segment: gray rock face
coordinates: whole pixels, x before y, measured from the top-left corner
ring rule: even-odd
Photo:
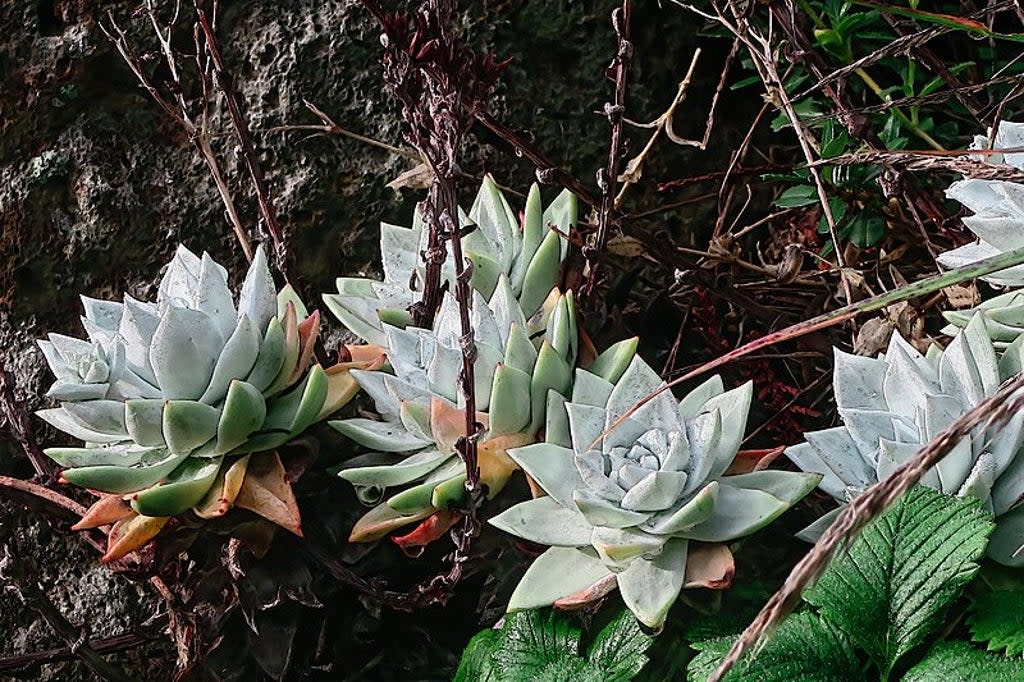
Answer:
[[[151,298],[160,269],[178,242],[209,252],[238,277],[244,261],[207,168],[183,132],[149,99],[99,28],[109,6],[157,81],[164,78],[151,28],[142,16],[130,17],[138,3],[89,0],[39,0],[7,3],[0,10],[0,362],[15,376],[25,410],[38,409],[50,377],[32,340],[49,331],[79,334],[79,293],[112,299],[124,292]],[[270,129],[287,124],[319,122],[302,104],[307,99],[345,128],[392,145],[403,145],[396,107],[380,81],[378,31],[356,1],[328,0],[226,2],[222,3],[218,33],[226,62],[244,102],[292,256],[294,273],[307,296],[329,289],[338,274],[373,269],[378,221],[408,222],[416,195],[390,190],[384,185],[413,164],[404,156],[341,137]],[[532,1],[473,3],[463,25],[470,39],[515,59],[497,93],[494,108],[512,127],[533,130],[537,144],[589,181],[606,154],[607,122],[595,113],[611,92],[602,70],[615,49],[608,22],[610,4]],[[0,519],[17,536],[19,547],[37,547],[41,580],[70,621],[88,623],[94,637],[134,629],[159,608],[150,590],[98,566],[94,553],[73,537],[60,536],[29,515],[4,504]],[[637,118],[655,118],[670,99],[691,40],[686,18],[676,11],[662,15],[638,9],[638,67],[629,110]],[[506,185],[526,186],[534,170],[485,133],[468,146],[463,170],[474,176],[491,171]],[[215,143],[246,227],[254,234],[258,216],[252,189],[222,110],[214,110]],[[58,645],[52,631],[30,613],[21,613],[5,598],[0,611],[0,657]],[[75,662],[45,667],[39,679],[89,679],[88,671]],[[9,444],[0,442],[0,473],[30,474]],[[165,676],[135,653],[128,660],[141,680]],[[36,424],[41,441],[57,443],[57,435]],[[703,112],[689,131],[697,135],[703,127]],[[187,31],[178,36],[185,51],[191,48]]]

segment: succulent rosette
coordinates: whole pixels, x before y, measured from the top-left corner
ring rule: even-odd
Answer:
[[[678,402],[666,389],[630,415],[626,413],[639,401],[665,387],[658,374],[639,357],[634,357],[621,377],[606,378],[578,369],[571,400],[549,414],[545,442],[509,450],[509,455],[548,495],[515,505],[489,522],[513,535],[551,547],[533,562],[511,597],[509,610],[536,608],[558,603],[613,579],[629,609],[647,626],[659,628],[683,586],[691,540],[720,544],[752,533],[771,522],[817,485],[819,475],[767,470],[737,475],[726,475],[738,452],[744,434],[751,397],[751,383],[726,392],[719,376],[707,380]]]
[[[944,311],[943,315],[949,324],[941,330],[945,335],[954,336],[976,315],[981,317],[986,331],[998,351],[1004,351],[1024,335],[1024,291],[1015,290],[994,297],[973,308],[965,310]]]
[[[978,237],[978,241],[938,255],[938,262],[948,268],[959,267],[1006,252],[1024,247],[1024,184],[1006,181],[969,178],[953,183],[946,191],[947,196],[963,204],[973,215],[963,218],[964,224]],[[1004,122],[1000,122],[994,141],[994,149],[1024,148],[1024,123]],[[1024,286],[1024,265],[1013,267],[981,278],[995,285],[1012,286]],[[1019,170],[1024,169],[1024,152],[979,155],[978,159],[995,164],[1006,164]],[[989,149],[987,136],[976,136],[971,149]]]
[[[472,288],[480,292],[485,300],[491,298],[502,275],[506,277],[513,293],[527,318],[535,314],[557,282],[560,267],[568,246],[567,238],[577,219],[576,197],[566,190],[544,209],[537,185],[531,188],[527,199],[522,223],[489,174],[484,180],[469,214],[461,216],[463,225],[473,224],[477,228],[462,238],[464,255],[473,263]],[[410,228],[382,223],[380,240],[383,280],[377,281],[361,277],[342,277],[337,280],[337,293],[323,295],[327,308],[349,329],[370,344],[385,346],[387,339],[386,325],[403,327],[412,322],[408,308],[420,300],[425,279],[425,268],[422,255],[426,250],[428,233],[417,213]],[[442,279],[454,291],[455,271],[450,259],[442,266]]]
[[[464,499],[465,468],[455,451],[455,443],[465,432],[464,404],[456,389],[463,361],[458,306],[453,296],[446,294],[432,330],[384,325],[391,371],[352,371],[353,377],[373,399],[380,419],[357,418],[330,422],[334,428],[374,452],[346,462],[338,475],[354,484],[361,499],[376,506],[358,522],[350,535],[352,541],[373,541],[398,528],[444,511]],[[553,289],[544,305],[531,317],[525,316],[507,278],[503,274],[489,302],[475,291],[471,317],[477,352],[475,369],[477,419],[486,429],[478,447],[481,478],[491,497],[499,492],[517,466],[506,454],[507,448],[534,442],[547,413],[549,401],[569,393],[578,351],[578,333],[573,296]],[[602,366],[623,368],[635,349],[634,341],[616,346],[599,359]]]
[[[224,486],[237,493],[248,459],[238,464],[244,454],[269,451],[287,442],[350,399],[357,389],[344,364],[326,370],[310,363],[319,326],[319,313],[308,315],[290,287],[277,294],[263,249],[258,249],[236,300],[228,286],[226,270],[204,253],[201,258],[180,245],[160,283],[156,302],[143,302],[126,295],[121,303],[83,297],[86,341],[54,333],[39,344],[56,378],[48,394],[59,401],[61,406],[36,413],[54,427],[85,442],[85,447],[49,448],[44,452],[64,468],[62,477],[66,482],[130,500],[130,508],[104,500],[104,522],[133,513],[146,517],[168,517],[198,506],[212,514],[223,513]],[[227,469],[236,472],[226,484]]]
[[[959,417],[994,393],[1002,379],[1022,371],[1019,344],[999,360],[986,328],[984,315],[975,315],[943,351],[933,344],[923,356],[897,333],[892,336],[887,351],[876,358],[859,357],[836,350],[833,384],[842,426],[805,434],[806,442],[788,448],[785,454],[803,470],[822,474],[820,488],[843,505],[893,471]],[[1024,434],[1024,414],[1015,415],[999,429],[979,428],[923,476],[921,483],[950,495],[978,497],[996,516],[997,527],[989,542],[988,555],[1006,565],[1024,565],[1024,556],[1017,556],[1024,540],[1024,457],[1019,456]],[[818,520],[799,534],[805,539],[815,541],[839,513],[837,509]]]

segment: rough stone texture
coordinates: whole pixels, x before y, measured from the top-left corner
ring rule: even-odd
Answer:
[[[136,3],[89,0],[38,0],[6,3],[0,10],[0,362],[15,375],[25,409],[38,409],[50,378],[32,341],[47,331],[78,334],[78,292],[112,299],[124,292],[151,297],[159,269],[179,241],[207,251],[239,275],[243,261],[206,168],[184,135],[155,106],[114,51],[97,24],[109,6],[142,54],[156,46],[143,17],[130,18]],[[302,286],[309,293],[329,290],[336,275],[372,267],[378,220],[408,222],[415,194],[390,191],[385,184],[411,165],[407,158],[340,137],[311,136],[301,132],[267,132],[276,125],[318,122],[301,104],[306,98],[347,128],[393,145],[403,144],[394,105],[380,83],[378,31],[355,1],[328,0],[227,2],[223,1],[218,29],[226,60],[246,105]],[[606,155],[607,122],[597,114],[611,89],[602,72],[615,48],[608,21],[611,2],[494,0],[472,4],[463,24],[469,38],[514,59],[497,93],[495,109],[512,126],[533,131],[537,144],[589,182]],[[5,506],[0,509],[24,546],[37,546],[42,580],[71,621],[88,621],[94,635],[113,634],[138,625],[157,608],[150,592],[98,566],[90,549]],[[669,102],[693,50],[693,23],[679,11],[638,2],[636,21],[637,58],[630,90],[630,116],[642,120],[654,119]],[[533,170],[484,132],[470,145],[463,169],[468,173],[494,172],[502,183],[526,188]],[[56,642],[46,626],[5,599],[0,611],[0,656],[48,647]],[[710,55],[696,85],[688,116],[677,117],[680,135],[700,136],[721,57]],[[228,177],[250,231],[258,213],[230,137],[221,137]],[[674,177],[691,172],[696,152],[670,148],[648,167],[648,177]],[[87,671],[74,663],[45,668],[42,679],[88,679]],[[0,442],[0,472],[28,475],[28,467]],[[160,679],[160,672],[146,666],[134,669],[140,679]],[[665,225],[684,230],[691,222],[669,213]],[[720,143],[721,152],[705,156],[711,164],[732,146]],[[40,427],[39,436],[50,443],[58,436]],[[649,189],[636,194],[650,200]]]

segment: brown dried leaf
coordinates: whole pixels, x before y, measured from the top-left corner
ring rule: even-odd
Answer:
[[[704,588],[718,590],[726,589],[731,586],[735,572],[735,565],[733,555],[725,544],[708,544],[690,541],[689,546],[683,588]]]
[[[981,302],[981,297],[975,282],[968,282],[970,283],[952,285],[941,290],[950,306],[955,309],[970,308],[977,306]]]
[[[393,180],[385,185],[389,188],[398,191],[403,188],[418,190],[428,189],[433,182],[435,177],[433,172],[427,163],[420,163],[412,168],[401,173]]]
[[[285,471],[277,452],[253,454],[248,464],[244,481],[235,500],[235,506],[250,510],[302,538],[302,533],[300,513],[290,484],[287,480]]]

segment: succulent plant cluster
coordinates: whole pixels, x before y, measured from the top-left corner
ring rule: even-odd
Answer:
[[[719,376],[708,379],[679,402],[665,388],[658,374],[637,356],[621,375],[578,370],[571,401],[549,415],[546,442],[509,450],[509,455],[548,494],[515,506],[490,520],[493,525],[521,538],[551,546],[531,566],[511,597],[510,610],[547,606],[613,578],[625,602],[638,619],[650,627],[660,627],[683,586],[690,541],[720,543],[748,535],[772,521],[817,485],[820,475],[768,470],[728,476],[744,434],[751,397],[750,383],[726,392]],[[631,406],[655,392],[657,396],[631,414]]]
[[[886,476],[960,416],[996,391],[1002,379],[1021,371],[1020,353],[1006,353],[999,361],[983,315],[974,316],[943,351],[933,344],[923,356],[897,333],[892,336],[887,351],[876,358],[859,357],[836,350],[833,384],[842,426],[805,434],[806,442],[786,449],[786,455],[803,470],[822,474],[821,489],[843,504]],[[1017,414],[999,429],[981,430],[962,442],[922,478],[922,483],[950,495],[978,497],[996,516],[997,528],[988,545],[989,556],[1005,565],[1024,565],[1024,556],[1017,555],[1024,536],[1024,460],[1020,450],[1024,437],[1024,414]],[[815,522],[800,534],[812,541],[830,524],[838,509]]]
[[[353,361],[326,370],[311,363],[319,322],[287,287],[277,294],[264,253],[259,249],[235,301],[222,266],[181,246],[162,278],[156,302],[84,300],[87,341],[54,334],[40,344],[57,378],[50,392],[61,406],[38,413],[45,421],[86,442],[84,447],[48,449],[47,454],[65,467],[64,480],[102,493],[78,527],[115,523],[108,558],[122,555],[158,532],[169,517],[191,509],[204,518],[220,515],[233,505],[252,509],[298,533],[298,511],[275,449],[333,412],[362,388],[373,402],[376,413],[330,422],[335,429],[370,451],[340,464],[338,473],[370,508],[351,530],[350,541],[372,541],[415,521],[439,531],[415,541],[430,542],[466,502],[466,472],[455,445],[465,434],[465,402],[457,387],[465,359],[459,304],[448,288],[430,329],[413,327],[409,310],[422,296],[424,229],[418,222],[410,229],[382,225],[383,282],[344,277],[326,303],[367,344],[347,347]],[[537,498],[512,507],[490,521],[517,536],[551,546],[529,569],[513,596],[510,610],[547,605],[616,585],[640,621],[657,628],[683,587],[693,541],[731,556],[721,544],[764,527],[817,484],[820,475],[778,471],[738,473],[731,469],[743,436],[751,397],[750,384],[728,392],[716,376],[677,401],[650,367],[636,356],[638,339],[627,339],[597,354],[579,328],[574,296],[556,287],[576,211],[575,199],[565,192],[543,210],[538,187],[531,189],[521,221],[489,177],[464,221],[475,226],[464,239],[473,266],[469,309],[475,344],[474,371],[480,481],[492,498],[521,467],[527,474]],[[276,511],[260,510],[259,499],[274,499]],[[657,396],[632,413],[634,403],[654,392]],[[447,265],[442,275],[451,285],[455,273]]]
[[[384,325],[391,371],[353,371],[354,378],[373,399],[380,419],[355,418],[331,422],[332,427],[375,452],[349,461],[338,474],[355,485],[364,501],[377,502],[386,492],[390,495],[355,525],[350,540],[371,541],[394,529],[423,519],[464,499],[465,469],[455,452],[455,443],[465,430],[464,408],[456,389],[462,362],[458,306],[453,296],[446,294],[432,330]],[[489,302],[475,291],[471,320],[477,348],[475,371],[478,420],[486,428],[479,445],[480,476],[491,497],[501,490],[516,467],[506,454],[507,448],[535,441],[553,396],[568,395],[579,350],[574,296],[552,289],[546,303],[528,319],[514,295],[508,280],[503,274]],[[635,345],[614,349],[607,359],[622,351],[630,354]],[[390,494],[395,487],[406,487],[400,493]]]
[[[954,183],[946,191],[947,196],[963,204],[973,214],[963,218],[964,224],[978,237],[978,241],[938,255],[939,263],[949,268],[962,266],[1009,251],[1024,247],[1024,185],[1009,181],[968,178]],[[1024,147],[1024,124],[1004,121],[999,124],[994,139],[994,149],[1011,149]],[[981,278],[995,285],[1010,286],[1024,286],[1024,265],[1013,267]],[[1012,152],[979,155],[978,159],[996,164],[1006,164],[1019,170],[1024,169],[1024,153]],[[975,136],[972,150],[990,149],[988,136]]]
[[[577,220],[577,203],[574,195],[565,190],[546,208],[542,207],[539,187],[534,185],[528,194],[522,224],[489,174],[484,180],[470,212],[461,216],[461,225],[475,224],[475,229],[462,239],[464,254],[473,264],[472,287],[489,300],[504,275],[524,314],[529,318],[535,314],[557,282],[560,266],[568,247],[567,236]],[[421,299],[425,273],[421,254],[426,250],[428,234],[417,212],[410,228],[381,223],[380,241],[383,275],[381,282],[356,276],[337,279],[337,293],[323,295],[327,307],[342,323],[368,343],[385,347],[387,335],[383,325],[403,327],[412,322],[408,309]],[[456,269],[448,260],[442,267],[442,280],[454,289]]]
[[[155,302],[143,302],[126,295],[122,302],[83,298],[86,341],[54,333],[39,344],[56,378],[47,394],[61,402],[59,407],[41,410],[38,415],[53,426],[86,443],[84,447],[51,447],[44,452],[64,468],[62,478],[69,483],[128,499],[132,510],[143,517],[168,517],[203,504],[209,495],[219,501],[227,472],[244,454],[271,451],[327,416],[354,395],[356,388],[345,364],[326,369],[310,364],[319,327],[319,313],[308,314],[290,287],[277,294],[263,249],[258,249],[236,300],[228,286],[226,271],[205,253],[200,258],[181,245],[163,275]]]

